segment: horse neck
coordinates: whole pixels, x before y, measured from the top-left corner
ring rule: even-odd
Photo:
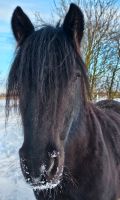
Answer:
[[[77,118],[73,121],[69,134],[69,135],[66,142],[66,151],[70,156],[70,154],[74,154],[74,152],[83,150],[81,151],[84,153],[83,149],[87,148],[88,140],[89,136],[88,138],[87,128],[86,123],[87,125],[87,117],[86,112],[87,114],[87,108],[85,104],[81,104]]]
[[[101,129],[100,124],[97,118],[97,116],[95,110],[96,109],[94,105],[90,103],[86,103],[86,105],[81,108],[77,119],[73,124],[72,128],[71,126],[71,131],[69,135],[68,141],[66,147],[66,151],[69,155],[71,158],[73,154],[75,158],[75,152],[78,152],[79,155],[81,160],[87,156],[88,152],[91,154],[93,153],[96,147],[97,139],[98,137],[101,133]],[[77,158],[78,160],[78,157]]]

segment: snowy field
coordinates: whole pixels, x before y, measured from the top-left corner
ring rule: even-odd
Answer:
[[[14,114],[15,113],[11,114],[7,127],[5,129],[5,115],[4,104],[5,104],[4,100],[0,100],[0,200],[35,200],[34,195],[31,188],[25,182],[22,174],[21,171],[19,163],[19,158],[18,151],[21,145],[23,140],[21,124],[20,117]]]
[[[4,106],[5,102],[4,100],[0,100],[0,200],[35,200],[32,190],[25,182],[23,177],[21,171],[19,163],[19,158],[18,151],[22,144],[23,140],[22,132],[21,121],[19,116],[14,114],[14,113],[11,114],[9,120],[7,127],[5,129],[5,111]]]

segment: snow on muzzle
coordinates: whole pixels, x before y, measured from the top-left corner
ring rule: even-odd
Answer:
[[[23,175],[24,175],[26,182],[30,184],[34,190],[45,190],[54,188],[58,185],[60,184],[62,178],[63,170],[63,165],[59,165],[59,158],[58,160],[59,153],[53,152],[51,153],[50,158],[49,166],[48,166],[43,162],[39,168],[39,174],[37,171],[37,176],[34,175],[34,170],[31,170],[30,164],[31,164],[29,160],[24,157],[23,153],[19,152],[20,156],[20,163]]]

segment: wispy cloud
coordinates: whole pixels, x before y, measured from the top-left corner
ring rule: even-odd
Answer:
[[[39,0],[33,1],[35,0],[29,0],[29,3],[28,1],[18,0],[10,0],[12,1],[7,0],[4,2],[5,1],[0,2],[0,20],[4,21],[5,22],[10,22],[10,20],[12,13],[16,6],[18,6],[18,5],[22,7],[29,16],[33,19],[34,19],[34,14],[36,11],[41,13],[41,15],[42,15],[46,16],[45,15],[49,16],[48,13],[50,13],[51,9],[52,0],[45,0],[44,2]]]
[[[5,8],[4,5],[1,9],[0,7],[0,20],[5,22],[9,22],[10,21],[11,13],[11,9],[9,8]]]

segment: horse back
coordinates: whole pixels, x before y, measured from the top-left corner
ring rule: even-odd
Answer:
[[[100,108],[105,110],[109,110],[117,112],[119,115],[120,113],[120,102],[119,102],[115,100],[102,100],[96,103],[96,105]]]
[[[105,141],[109,146],[109,147],[115,156],[116,161],[119,165],[120,163],[120,102],[115,101],[111,100],[105,100],[97,103],[95,104],[97,105],[96,110],[95,112],[101,126],[102,131]]]
[[[110,161],[112,161],[113,162],[115,166],[116,172],[118,175],[118,181],[116,182],[119,182],[118,186],[119,188],[118,190],[120,191],[120,102],[110,100],[106,100],[96,103],[96,104],[94,108],[93,108],[97,119],[98,119],[101,129],[102,134],[109,156]]]

